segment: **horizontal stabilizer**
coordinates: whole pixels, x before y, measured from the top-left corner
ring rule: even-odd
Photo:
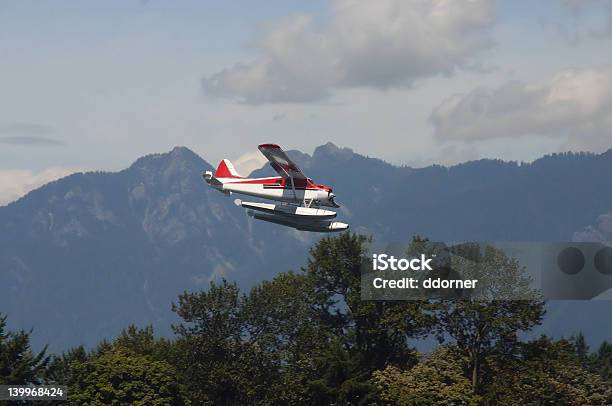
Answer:
[[[204,178],[206,182],[212,186],[221,186],[222,184],[212,173],[211,171],[206,171],[203,175]]]
[[[205,181],[212,187],[222,193],[226,195],[230,195],[232,193],[229,191],[223,190],[223,183],[213,175],[211,171],[207,171],[202,174],[202,175]]]

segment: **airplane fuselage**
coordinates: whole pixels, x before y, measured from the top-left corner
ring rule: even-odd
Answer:
[[[293,203],[312,202],[317,205],[333,207],[337,207],[333,200],[334,196],[330,187],[323,185],[314,184],[310,180],[298,182],[294,185],[291,184],[291,179],[287,180],[281,177],[268,177],[264,178],[218,178],[219,184],[212,184],[210,185],[225,193],[230,192],[263,198],[278,201]]]

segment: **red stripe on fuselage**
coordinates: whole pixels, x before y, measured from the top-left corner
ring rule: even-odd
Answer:
[[[260,178],[250,179],[238,181],[233,181],[227,183],[229,184],[278,184],[279,180],[283,181],[283,178],[279,177],[275,178]]]
[[[290,186],[285,186],[277,185],[279,186],[273,185],[264,185],[264,189],[281,189],[292,190],[294,189]],[[305,188],[303,187],[295,187],[295,190],[324,190],[322,189],[310,187]]]
[[[291,183],[287,184],[282,177],[277,177],[273,178],[263,178],[247,179],[238,181],[234,181],[226,182],[228,184],[259,184],[264,185],[265,188],[274,189],[272,188],[287,189],[293,189],[290,184]],[[309,182],[307,185],[296,185],[295,188],[297,190],[332,190],[328,186],[322,185],[316,185]],[[280,184],[279,181],[283,181]]]

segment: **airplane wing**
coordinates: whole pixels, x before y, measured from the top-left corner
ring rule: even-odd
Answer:
[[[291,178],[296,185],[300,183],[305,183],[307,178],[301,170],[297,166],[286,154],[281,148],[281,147],[275,144],[262,144],[257,147],[269,161],[273,169],[282,177],[286,179]]]

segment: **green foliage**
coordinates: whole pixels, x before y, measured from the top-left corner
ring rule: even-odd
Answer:
[[[79,346],[64,353],[58,356],[56,355],[52,356],[45,375],[45,381],[50,384],[68,385],[75,381],[74,372],[74,366],[79,363],[84,363],[90,358],[83,346]]]
[[[389,403],[402,406],[417,405],[435,405],[439,406],[468,405],[475,403],[479,399],[472,393],[471,382],[464,375],[463,367],[465,362],[449,347],[442,346],[425,356],[419,363],[409,370],[402,370],[394,366],[388,366],[383,370],[374,372],[373,379],[380,390],[382,399]]]
[[[582,367],[599,375],[605,381],[612,383],[612,344],[605,340],[604,340],[596,351],[591,352],[583,334],[580,333],[570,338],[574,351]]]
[[[179,378],[174,368],[166,362],[154,360],[151,356],[130,353],[119,348],[113,348],[99,354],[84,362],[73,362],[71,366],[73,370],[73,381],[69,388],[69,398],[70,404],[79,405],[103,405],[107,404],[122,405],[181,405],[190,404],[183,389],[179,383]]]
[[[315,369],[319,372],[317,376],[307,382],[310,395],[311,404],[368,404],[376,390],[369,378],[369,371],[360,368],[357,358],[350,353],[340,341],[333,341],[329,347],[313,356]]]
[[[604,341],[600,346],[596,353],[592,354],[590,363],[592,370],[599,374],[603,379],[607,381],[612,385],[612,342]]]
[[[137,404],[176,405],[189,403],[182,380],[171,363],[174,358],[174,345],[168,339],[155,339],[152,327],[148,326],[142,330],[132,325],[122,331],[120,335],[110,342],[102,341],[95,350],[88,352],[82,347],[77,347],[52,359],[47,370],[45,381],[49,383],[67,385],[69,389],[69,399],[71,404]]]
[[[0,315],[0,384],[33,384],[40,383],[45,373],[49,358],[46,354],[46,347],[37,354],[33,353],[30,347],[30,334],[23,331],[15,332],[6,331],[6,316]]]
[[[469,361],[456,346],[445,346],[439,347],[412,368],[404,370],[391,366],[374,373],[374,379],[381,392],[381,397],[390,404],[407,405],[464,405],[475,404],[498,405],[606,405],[612,403],[612,388],[599,376],[587,370],[581,366],[573,344],[565,340],[554,341],[545,337],[525,343],[518,343],[512,356],[499,357],[489,363],[488,368],[492,378],[483,382],[482,394],[473,393],[471,380],[465,373],[465,368]]]
[[[274,382],[279,382],[279,356],[268,350],[276,345],[264,331],[267,319],[259,325],[249,322],[257,320],[258,314],[240,293],[236,285],[225,280],[219,285],[211,283],[209,290],[196,293],[186,293],[180,296],[178,305],[172,307],[185,322],[174,327],[177,338],[178,359],[176,363],[190,388],[193,399],[199,403],[222,404],[245,404],[265,400],[274,388]]]
[[[580,331],[580,333],[572,337],[570,340],[573,346],[574,351],[580,363],[583,368],[589,368],[591,361],[589,354],[589,347],[586,342],[584,335]]]
[[[314,293],[312,282],[306,275],[289,272],[280,274],[271,281],[266,281],[255,287],[244,298],[242,309],[249,346],[274,355],[277,381],[268,380],[264,398],[258,397],[263,403],[292,404],[305,402],[309,398],[307,382],[317,376],[312,355],[324,350],[329,340],[329,333],[318,320],[318,314],[313,307]]]
[[[553,341],[545,336],[527,343],[521,343],[514,358],[505,360],[492,367],[492,372],[495,377],[489,385],[485,394],[485,400],[491,404],[502,405],[513,405],[517,404],[530,405],[552,404],[550,405],[605,405],[612,404],[612,388],[599,376],[583,368],[572,344],[565,340]]]
[[[407,366],[415,363],[415,352],[409,345],[409,339],[424,336],[431,328],[435,320],[432,313],[433,308],[428,302],[378,302],[361,300],[361,271],[369,259],[366,255],[368,239],[363,236],[349,233],[344,233],[337,237],[321,239],[311,250],[305,273],[312,282],[315,300],[313,306],[318,316],[318,323],[334,337],[333,344],[329,350],[316,354],[315,372],[318,378],[309,382],[315,402],[321,400],[332,402],[349,402],[348,396],[353,396],[349,403],[365,402],[376,399],[376,392],[371,384],[370,378],[373,371],[384,367],[388,364]],[[351,371],[350,374],[338,374],[330,382],[328,369],[332,366],[341,371]],[[344,376],[345,381],[337,381]]]
[[[539,293],[530,288],[530,279],[525,276],[524,270],[515,259],[508,257],[500,250],[488,245],[482,252],[476,244],[464,244],[451,248],[459,259],[454,259],[453,266],[463,275],[468,277],[474,273],[478,275],[479,283],[486,287],[485,291],[479,292],[481,299],[464,298],[455,300],[440,300],[436,327],[438,339],[444,341],[450,338],[457,348],[458,354],[466,359],[465,372],[471,382],[473,393],[482,393],[482,387],[494,378],[489,375],[488,364],[512,355],[519,343],[518,334],[528,330],[541,323],[545,310],[545,304],[539,297]],[[512,299],[520,296],[521,300]]]
[[[149,356],[156,360],[170,360],[174,355],[174,347],[172,342],[164,338],[155,338],[152,326],[147,326],[142,329],[140,329],[134,325],[130,325],[121,332],[119,336],[114,339],[110,345],[111,348],[121,349],[133,354]],[[98,352],[104,352],[104,344],[98,347]]]
[[[360,299],[360,269],[365,261],[367,238],[345,232],[338,237],[322,239],[311,251],[308,265],[299,273],[284,273],[255,287],[246,295],[241,295],[236,285],[225,281],[220,284],[212,283],[208,291],[182,294],[174,309],[185,322],[174,327],[182,359],[178,364],[189,382],[195,382],[192,392],[198,401],[220,404],[251,403],[304,403],[363,402],[374,399],[376,391],[370,380],[371,372],[388,364],[411,365],[415,360],[413,351],[408,345],[408,339],[425,335],[435,319],[427,313],[429,304],[416,302],[398,303],[366,302]]]
[[[402,302],[361,301],[361,275],[362,267],[369,263],[370,259],[366,255],[366,244],[370,241],[363,236],[345,233],[337,237],[322,239],[311,251],[311,256],[305,270],[307,275],[313,282],[317,301],[315,305],[320,315],[321,322],[336,335],[347,337],[348,344],[363,356],[362,364],[375,369],[384,365],[388,362],[398,363],[413,362],[413,351],[406,347],[406,339],[426,336],[436,321],[431,312],[434,308],[429,303],[416,301]]]

